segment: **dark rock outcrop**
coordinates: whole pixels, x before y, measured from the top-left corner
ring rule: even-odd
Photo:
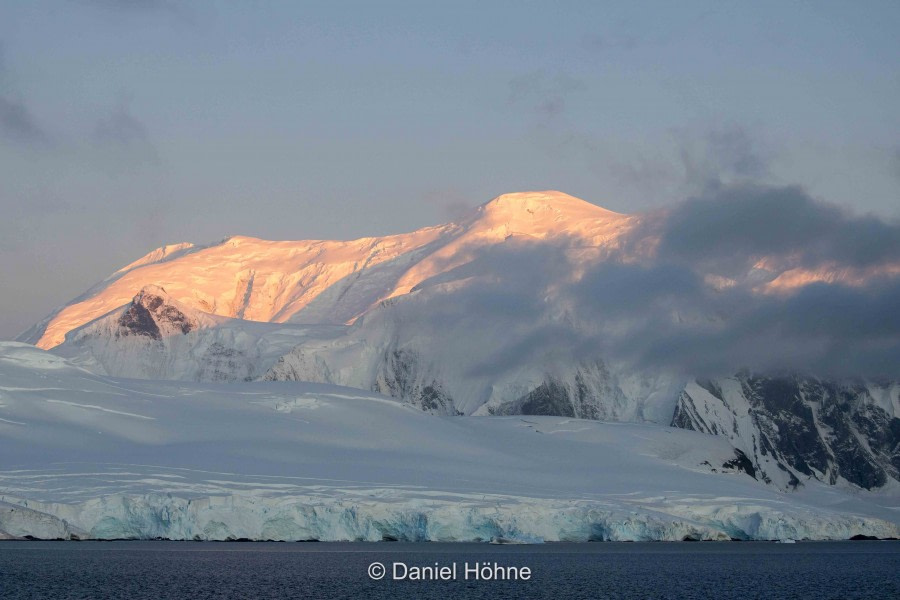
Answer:
[[[804,479],[817,479],[833,485],[842,479],[865,489],[881,488],[891,479],[900,480],[900,421],[875,401],[872,390],[886,390],[861,382],[838,383],[797,376],[768,377],[743,373],[734,378],[715,381],[698,381],[688,385],[679,398],[672,422],[672,426],[728,437],[737,448],[741,449],[765,482],[780,481],[788,487],[797,487]]]
[[[133,335],[140,336],[145,336],[155,340],[160,340],[166,334],[186,334],[194,329],[194,325],[188,317],[178,308],[168,301],[164,290],[160,288],[145,288],[135,296],[132,302],[118,320],[119,329],[117,333],[117,337]]]

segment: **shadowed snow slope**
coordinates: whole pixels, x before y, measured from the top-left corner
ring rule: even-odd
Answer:
[[[54,355],[24,344],[0,343],[0,536],[208,539],[271,539],[546,540],[846,538],[856,534],[898,537],[897,488],[891,485],[875,493],[811,484],[803,491],[785,494],[752,478],[743,459],[724,438],[653,425],[606,423],[559,417],[445,417],[429,414],[383,396],[336,386],[289,382],[261,382],[225,385],[114,379],[91,374]]]

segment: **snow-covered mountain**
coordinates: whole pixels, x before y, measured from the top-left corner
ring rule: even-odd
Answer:
[[[159,286],[184,306],[219,316],[277,323],[336,324],[350,323],[384,300],[409,293],[416,285],[468,262],[476,251],[514,238],[549,241],[576,237],[580,246],[595,248],[615,245],[619,236],[633,225],[635,217],[621,215],[559,192],[534,192],[501,196],[485,204],[457,223],[425,228],[408,234],[343,241],[268,241],[240,236],[230,236],[217,245],[197,246],[187,243],[160,248],[122,269],[20,336],[20,340],[47,349],[63,343],[65,334],[130,302],[135,294],[148,285]]]
[[[716,302],[741,289],[741,300],[779,296],[817,281],[860,283],[863,271],[854,267],[809,265],[790,251],[743,258],[723,269],[720,258],[660,266],[659,215],[621,215],[559,192],[533,192],[498,196],[459,221],[406,234],[344,242],[320,241],[272,242],[236,236],[210,246],[166,246],[121,269],[21,337],[96,373],[110,376],[197,381],[287,380],[341,385],[393,396],[428,412],[446,415],[536,415],[669,425],[723,436],[744,453],[760,477],[785,490],[812,480],[877,489],[897,481],[900,428],[896,384],[829,382],[810,377],[696,378],[694,373],[670,366],[669,355],[681,352],[667,338],[652,362],[634,358],[647,332],[684,324],[716,334],[735,306]]]
[[[68,333],[66,343],[56,348],[55,353],[97,373],[144,379],[174,379],[194,381],[245,381],[259,378],[283,355],[310,336],[323,339],[342,334],[346,326],[279,324],[269,324],[212,315],[186,306],[175,300],[161,287],[147,284],[128,304]]]
[[[760,478],[785,486],[796,486],[802,482],[814,479],[833,484],[842,479],[863,488],[874,489],[900,477],[900,383],[878,384],[868,382],[834,383],[807,377],[790,376],[770,377],[741,373],[737,377],[689,382],[680,396],[672,424],[677,427],[727,437],[754,462]]]
[[[387,397],[350,388],[297,382],[197,383],[119,379],[95,375],[59,357],[25,344],[0,342],[0,537],[190,539],[521,541],[736,539],[846,539],[852,536],[900,537],[896,482],[876,492],[842,489],[816,481],[790,494],[759,481],[748,462],[725,438],[658,425],[602,422],[561,417],[446,417],[429,414]]]

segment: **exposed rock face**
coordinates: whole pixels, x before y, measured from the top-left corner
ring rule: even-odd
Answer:
[[[746,473],[755,479],[757,479],[756,470],[751,460],[747,457],[745,453],[738,449],[735,449],[735,458],[725,462],[721,465],[724,470],[732,470]]]
[[[120,328],[116,333],[116,337],[132,335],[146,336],[155,340],[161,340],[164,334],[186,334],[196,328],[196,324],[191,321],[184,313],[168,301],[164,289],[153,286],[148,286],[135,296],[132,302],[118,320]]]
[[[763,480],[787,487],[797,487],[803,480],[813,478],[833,484],[843,480],[866,489],[882,487],[891,479],[900,480],[900,419],[898,415],[898,384],[882,386],[858,382],[842,384],[795,376],[763,377],[744,373],[734,378],[689,383],[680,396],[672,422],[673,426],[728,437],[736,447],[745,452]]]
[[[143,335],[157,340],[161,339],[161,334],[148,309],[139,303],[135,302],[123,313],[118,322],[121,327],[121,331],[116,333],[120,336],[135,335]]]
[[[557,382],[551,380],[542,384],[523,398],[521,402],[521,413],[525,415],[555,415],[571,417],[575,416],[571,401],[565,388]]]
[[[620,380],[600,361],[587,361],[573,366],[569,369],[546,375],[542,382],[517,398],[502,399],[487,408],[490,415],[549,415],[598,420],[625,420],[625,411],[636,404],[636,398],[631,396],[628,383]],[[646,420],[642,412],[639,408],[633,413],[637,420]],[[636,394],[642,394],[645,388],[641,387]]]
[[[412,352],[400,350],[393,350],[385,354],[384,360],[381,364],[381,370],[377,375],[371,390],[398,398],[404,399],[425,411],[441,414],[462,414],[456,408],[452,399],[442,388],[441,384],[433,377],[428,384],[428,373],[420,373],[420,365],[417,355]]]

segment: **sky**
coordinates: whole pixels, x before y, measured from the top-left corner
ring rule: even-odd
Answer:
[[[678,205],[691,198],[705,198],[714,185],[767,185],[800,190],[804,198],[832,203],[856,215],[896,224],[900,211],[900,2],[452,2],[180,2],[161,0],[10,1],[0,4],[0,281],[0,338],[7,340],[120,267],[161,245],[186,241],[206,244],[234,233],[271,239],[344,239],[401,232],[447,221],[502,192],[556,188],[618,212],[640,212]]]

